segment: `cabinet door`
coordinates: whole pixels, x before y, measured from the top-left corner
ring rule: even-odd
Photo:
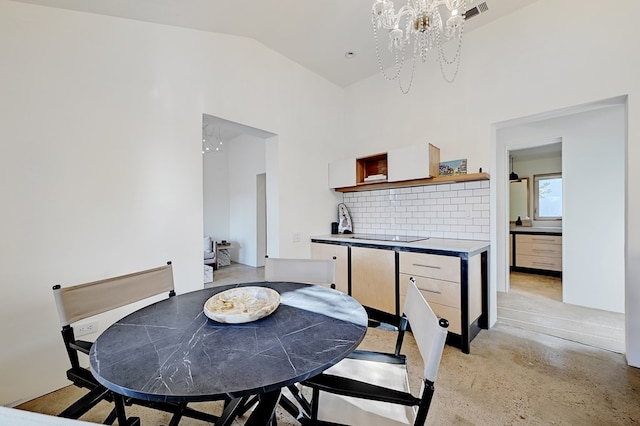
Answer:
[[[356,186],[356,160],[352,157],[351,159],[339,160],[329,163],[328,169],[329,183],[329,188],[333,189],[338,188]]]
[[[387,154],[388,170],[388,181],[392,182],[433,177],[439,175],[439,149],[430,144],[420,144],[389,150]]]
[[[376,249],[357,247],[351,247],[351,274],[352,296],[363,305],[385,312],[396,315],[396,285],[395,252],[391,250]]]
[[[348,293],[348,247],[346,246],[318,243],[311,243],[311,258],[316,259],[329,259],[336,258],[336,276],[335,281],[336,289],[346,294]]]

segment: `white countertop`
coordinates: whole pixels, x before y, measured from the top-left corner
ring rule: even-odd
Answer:
[[[392,241],[376,240],[368,238],[364,239],[358,238],[359,234],[333,234],[317,236],[312,236],[311,239],[314,240],[331,242],[348,243],[359,245],[364,245],[387,246],[444,251],[448,251],[473,254],[484,251],[488,249],[491,244],[487,241],[468,240],[456,239],[448,239],[428,238],[414,242]]]
[[[562,233],[562,227],[546,227],[534,226],[530,227],[522,226],[516,226],[512,225],[509,230],[511,231],[523,233]]]

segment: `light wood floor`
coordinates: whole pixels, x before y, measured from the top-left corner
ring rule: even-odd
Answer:
[[[619,353],[623,353],[625,349],[624,338],[624,314],[588,308],[562,303],[562,280],[558,278],[524,273],[510,273],[511,284],[509,293],[498,293],[498,321],[502,323],[555,336]]]

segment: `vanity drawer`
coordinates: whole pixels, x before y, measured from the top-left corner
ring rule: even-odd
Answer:
[[[521,267],[555,271],[562,271],[562,257],[549,257],[539,256],[523,255],[518,252],[516,260],[517,267]]]
[[[516,242],[517,250],[519,250],[519,246],[523,243],[540,244],[545,244],[562,245],[562,236],[550,235],[534,235],[516,234]]]
[[[429,305],[438,318],[443,318],[448,320],[449,324],[448,331],[457,334],[462,334],[461,317],[461,313],[460,309],[454,308],[447,306],[431,302],[429,302]]]
[[[413,275],[401,273],[400,277],[401,309],[404,302],[404,297],[411,277],[415,278],[417,287],[428,302],[432,302],[460,309],[460,284],[454,282],[439,280]]]
[[[546,244],[523,242],[517,243],[517,254],[520,255],[540,256],[551,257],[562,257],[562,245],[554,244]]]
[[[434,255],[422,253],[400,252],[399,259],[399,267],[400,273],[416,276],[456,282],[460,283],[460,258],[451,256]]]

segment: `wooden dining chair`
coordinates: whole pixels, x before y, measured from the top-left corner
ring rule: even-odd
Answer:
[[[311,389],[312,395],[310,417],[301,421],[305,424],[322,425],[365,425],[369,426],[424,425],[434,392],[434,386],[447,334],[448,320],[438,319],[414,283],[410,283],[405,300],[404,311],[398,333],[395,352],[391,354],[363,351],[356,351],[349,356],[321,374],[304,381],[302,385]],[[413,395],[409,386],[406,356],[400,354],[405,333],[409,323],[424,364],[422,389],[417,397]]]
[[[90,391],[57,416],[73,419],[77,419],[103,400],[118,403],[123,400],[114,394],[96,380],[88,369],[80,365],[80,354],[88,356],[93,342],[75,339],[73,324],[91,317],[164,293],[171,297],[175,295],[172,266],[170,261],[167,265],[134,273],[68,287],[56,285],[52,288],[61,326],[63,342],[71,364],[66,373],[68,379],[75,385],[81,388],[85,388]],[[141,401],[128,398],[123,401],[129,405],[134,403],[173,413],[171,424],[176,424],[183,415],[207,421],[214,421],[217,417],[198,411],[187,408],[185,404],[164,403],[160,404],[147,401]],[[112,424],[116,418],[115,408],[105,419],[104,424]],[[119,424],[136,424],[140,419],[132,418],[128,419],[118,419]]]
[[[266,256],[265,261],[265,280],[273,282],[284,281],[300,282],[327,286],[331,288],[335,289],[335,258],[326,260],[322,259],[304,259],[282,258],[274,258]]]

